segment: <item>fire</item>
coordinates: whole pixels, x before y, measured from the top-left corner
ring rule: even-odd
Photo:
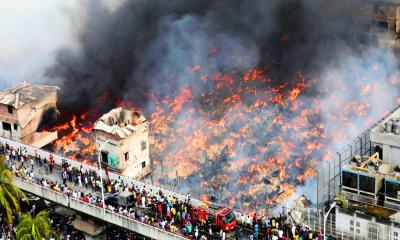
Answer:
[[[297,186],[316,176],[314,169],[317,162],[325,160],[333,154],[329,152],[331,144],[348,139],[348,133],[340,129],[333,134],[329,132],[321,119],[322,106],[318,98],[307,96],[307,91],[311,91],[318,82],[301,72],[296,73],[292,80],[273,85],[271,71],[275,63],[270,66],[252,69],[230,69],[219,72],[205,72],[206,66],[195,64],[187,68],[187,73],[192,77],[198,77],[198,82],[207,85],[204,89],[196,85],[187,84],[177,89],[169,96],[159,96],[155,93],[145,93],[153,108],[147,109],[150,129],[150,149],[154,167],[153,177],[156,182],[167,184],[177,184],[177,187],[191,187],[193,195],[207,202],[216,201],[245,211],[282,203],[294,194]],[[53,128],[60,132],[62,137],[54,143],[54,149],[59,153],[77,160],[95,163],[95,151],[93,137],[91,133],[96,116],[90,116],[89,112],[73,117]],[[328,120],[345,125],[351,124],[355,118],[364,118],[364,124],[374,121],[367,117],[371,107],[368,101],[356,101],[350,100],[334,102],[338,111],[328,114]],[[360,81],[361,96],[366,98],[377,90],[375,85],[364,81]],[[136,109],[131,102],[119,101],[115,105]],[[209,54],[213,54],[219,49],[215,48]],[[288,41],[285,34],[283,40]]]

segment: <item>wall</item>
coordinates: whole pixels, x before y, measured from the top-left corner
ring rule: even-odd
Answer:
[[[121,141],[122,143],[120,151],[120,158],[123,163],[123,168],[128,171],[127,175],[134,176],[141,175],[143,172],[147,174],[150,168],[151,170],[151,166],[149,154],[149,144],[148,125],[147,121],[143,123],[136,126],[137,131]],[[146,148],[142,151],[141,143],[142,141],[146,142]],[[129,159],[125,163],[125,158],[124,156],[127,151],[129,154]],[[145,162],[145,168],[141,167],[143,162]]]
[[[350,239],[370,239],[385,240],[389,239],[396,240],[400,240],[399,238],[394,235],[400,236],[400,228],[392,222],[388,221],[380,221],[373,217],[369,217],[357,214],[358,213],[345,213],[336,208],[336,215],[335,213],[336,221],[336,230],[338,234],[342,233]],[[368,229],[372,227],[378,229],[378,234],[369,235]]]
[[[29,123],[25,126],[21,127],[21,139],[28,135],[36,132],[42,119],[43,115],[48,109],[52,108],[56,108],[57,96],[57,91],[47,93],[42,99],[28,103],[22,106],[18,111],[18,120],[20,124],[25,123],[23,124]]]
[[[8,105],[6,105],[0,104],[0,136],[4,136],[10,138],[11,138],[14,140],[19,140],[20,133],[19,132],[19,126],[16,131],[14,128],[14,124],[16,124],[18,123],[17,116],[18,118],[17,112],[18,111],[13,108],[13,113],[9,113],[8,110]],[[2,126],[2,122],[10,123],[12,125],[11,128],[11,137],[9,131],[4,131]]]
[[[119,164],[116,170],[119,171],[127,171],[128,175],[133,177],[136,176],[141,176],[148,173],[151,169],[151,164],[149,154],[149,146],[148,125],[147,121],[136,126],[137,131],[123,139],[116,139],[116,137],[112,135],[99,130],[95,130],[96,140],[96,146],[98,150],[101,146],[106,140],[110,141],[103,147],[102,151],[107,152],[118,157]],[[141,145],[142,140],[146,142],[146,149],[142,150]],[[128,152],[129,156],[128,160],[125,162],[125,153]],[[145,162],[146,167],[143,170],[142,166],[142,162]]]

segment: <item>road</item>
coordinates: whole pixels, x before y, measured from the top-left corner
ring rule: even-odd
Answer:
[[[46,174],[44,167],[41,167],[35,164],[33,168],[34,177],[40,179],[42,178],[49,182],[62,182],[61,173],[61,164],[64,159],[70,164],[78,169],[81,165],[85,170],[95,170],[96,172],[100,172],[92,166],[87,165],[53,154],[56,165],[52,173]],[[123,179],[125,183],[129,182],[139,188],[139,189],[143,187],[147,192],[156,193],[160,190],[167,195],[171,195],[182,201],[184,201],[186,197],[185,195],[177,193],[177,192],[163,188],[155,186],[133,179],[113,173],[109,173],[108,175],[110,178],[115,180],[119,178]],[[6,144],[6,143],[13,147],[26,149],[28,155],[40,155],[42,159],[45,158],[49,159],[51,153],[43,150],[34,148],[11,140],[0,137],[0,143]],[[90,193],[95,196],[100,196],[100,193],[92,190],[91,188],[80,187],[76,185],[69,183],[68,186],[71,190],[78,191],[86,194]],[[201,206],[204,204],[201,201],[196,199],[192,199],[191,202],[192,205]],[[234,231],[227,234],[227,239],[234,239]],[[247,237],[250,233],[249,229],[244,229],[244,237]],[[242,213],[235,212],[237,219]],[[19,161],[14,163],[18,166],[20,165]],[[104,176],[106,174],[103,172]]]

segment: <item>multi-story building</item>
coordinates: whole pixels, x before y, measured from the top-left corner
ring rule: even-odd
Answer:
[[[97,150],[101,152],[102,164],[106,165],[111,170],[119,172],[123,172],[124,175],[137,178],[141,178],[151,172],[151,165],[149,155],[149,145],[148,122],[141,112],[127,110],[120,108],[116,108],[101,117],[95,124],[93,129],[95,134]]]
[[[400,108],[397,109],[373,126],[367,133],[369,136],[369,148],[364,156],[352,156],[347,163],[342,165],[340,174],[341,178],[339,186],[339,194],[345,197],[349,202],[349,206],[345,209],[337,207],[335,215],[336,231],[345,233],[351,239],[387,239],[400,240],[400,119]]]
[[[25,83],[23,83],[12,88],[0,92],[0,135],[7,138],[40,148],[57,139],[57,132],[50,132],[42,131],[38,132],[39,129],[57,118],[58,114],[57,105],[57,94],[58,88],[53,86],[36,85],[32,85]]]
[[[400,50],[400,2],[396,1],[376,1],[371,5],[371,4],[368,5],[372,7],[368,14],[369,27],[369,31],[370,37],[372,41],[378,43],[379,46],[384,47],[388,47],[398,51]]]

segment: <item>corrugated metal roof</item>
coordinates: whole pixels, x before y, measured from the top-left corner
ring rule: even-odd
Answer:
[[[40,85],[32,85],[28,83],[24,82],[9,89],[3,90],[5,91],[0,91],[0,104],[8,105],[12,106],[17,109],[26,104],[33,101],[40,99],[47,94],[56,91],[60,89],[54,86]]]
[[[122,139],[125,138],[135,132],[137,128],[132,122],[132,116],[136,114],[138,117],[138,125],[148,120],[144,117],[141,113],[128,110],[125,110],[121,108],[116,108],[105,114],[97,121],[94,126],[94,130],[103,131],[110,134]]]

